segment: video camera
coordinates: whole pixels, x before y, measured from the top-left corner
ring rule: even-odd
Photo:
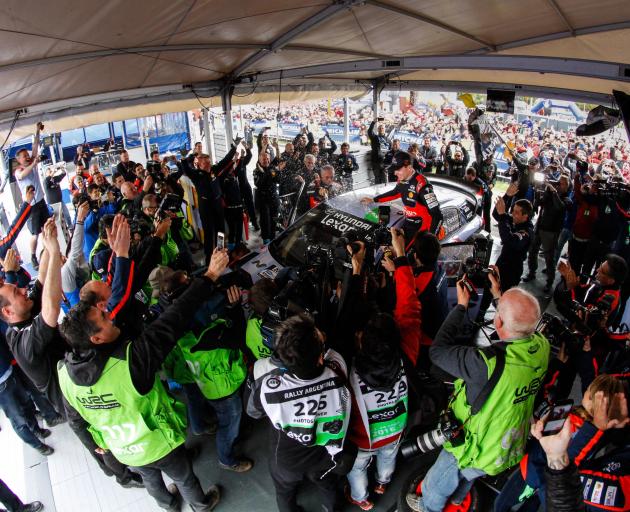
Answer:
[[[577,331],[584,336],[590,336],[600,329],[603,321],[610,312],[615,298],[611,295],[603,295],[597,303],[592,305],[585,305],[573,300],[566,303],[563,313],[569,321],[575,325]]]
[[[572,348],[582,348],[584,338],[571,330],[565,321],[560,318],[549,313],[543,313],[536,330],[546,337],[550,343],[552,348],[552,352],[557,354],[563,344],[567,347]]]
[[[378,217],[379,225],[374,232],[374,243],[376,247],[383,246],[390,246],[392,243],[392,236],[388,227],[390,222],[391,214],[391,207],[387,205],[379,205],[378,210]]]
[[[422,453],[427,453],[440,447],[449,440],[455,447],[461,445],[464,441],[462,425],[456,417],[451,409],[449,409],[440,415],[437,428],[433,430],[420,435],[413,439],[404,441],[401,446],[401,455],[406,459],[416,456]]]
[[[630,200],[630,186],[621,180],[619,179],[612,178],[608,179],[599,179],[593,180],[592,184],[600,197],[612,199],[616,201],[626,201]]]

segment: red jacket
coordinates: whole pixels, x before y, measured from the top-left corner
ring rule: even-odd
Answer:
[[[575,237],[587,240],[591,238],[593,233],[593,228],[597,219],[598,213],[598,208],[596,202],[590,203],[582,192],[580,179],[578,173],[576,173],[574,184],[574,192],[575,202],[577,206],[576,218],[573,227],[573,233]]]
[[[421,305],[416,290],[416,286],[412,268],[409,264],[407,257],[395,259],[396,267],[394,277],[396,292],[396,304],[393,315],[401,334],[401,348],[414,366],[417,364],[418,357],[423,335],[421,328]]]

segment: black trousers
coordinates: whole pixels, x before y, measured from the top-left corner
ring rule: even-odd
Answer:
[[[297,494],[300,484],[305,480],[310,481],[317,489],[322,512],[332,512],[335,510],[336,498],[336,488],[338,479],[337,475],[329,473],[322,478],[323,471],[295,471],[290,468],[284,467],[280,467],[275,461],[277,457],[271,456],[269,466],[271,475],[276,491],[276,499],[279,512],[298,512],[302,510],[297,504]]]
[[[483,199],[483,210],[484,224],[484,228],[487,232],[491,233],[491,223],[492,219],[491,215],[492,201],[492,190],[488,194],[484,194]]]
[[[612,243],[608,243],[597,239],[598,238],[592,238],[587,244],[584,256],[583,271],[586,274],[592,274],[594,268],[596,269],[604,260],[606,255],[612,251]]]
[[[384,170],[384,166],[382,160],[373,159],[371,165],[372,163],[372,169],[374,177],[374,183],[377,184],[386,183],[386,175]]]
[[[24,505],[17,495],[14,494],[4,481],[0,480],[0,502],[7,508],[8,512],[21,512]]]
[[[575,272],[578,277],[585,271],[585,261],[586,251],[588,247],[589,241],[582,241],[572,238],[569,242],[568,248],[569,254],[569,263],[571,267]]]
[[[261,229],[261,236],[264,241],[270,241],[275,237],[279,206],[278,196],[262,194],[257,188],[255,195],[255,200],[256,208],[259,214],[260,225]]]
[[[183,445],[180,446],[161,459],[148,465],[132,468],[142,476],[144,485],[149,493],[157,502],[160,507],[167,509],[176,505],[178,499],[169,493],[164,483],[162,472],[169,476],[176,485],[182,497],[191,507],[196,512],[204,512],[209,511],[208,500],[202,489],[199,481],[193,471],[192,464]]]
[[[242,241],[243,237],[243,207],[225,207],[225,217],[228,228],[228,243],[236,245]]]

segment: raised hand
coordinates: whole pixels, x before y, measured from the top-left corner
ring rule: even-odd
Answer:
[[[211,257],[210,263],[206,272],[205,276],[216,282],[220,276],[227,267],[229,262],[229,258],[227,249],[217,249],[216,247]]]
[[[119,214],[115,216],[111,230],[106,228],[108,238],[108,242],[114,254],[119,257],[129,257],[130,237],[130,228],[126,218],[123,215]]]
[[[60,252],[59,243],[57,237],[57,228],[54,217],[50,217],[46,222],[42,231],[43,244],[50,255],[52,255]]]

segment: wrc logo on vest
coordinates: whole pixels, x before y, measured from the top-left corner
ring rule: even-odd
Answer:
[[[81,397],[76,396],[77,401],[86,409],[109,409],[121,407],[121,405],[115,398],[113,394],[109,393],[107,393],[100,395],[89,395]]]
[[[512,404],[516,404],[527,400],[531,396],[536,395],[541,385],[542,381],[541,377],[535,377],[528,385],[521,388],[516,388],[515,393],[515,398]]]

